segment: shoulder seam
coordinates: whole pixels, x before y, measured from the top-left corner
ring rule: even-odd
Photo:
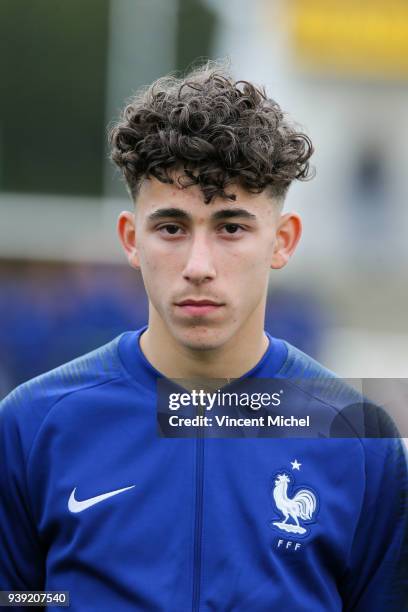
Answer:
[[[320,378],[326,380],[338,381],[339,383],[343,380],[333,372],[324,366],[295,347],[284,341],[288,349],[288,353],[287,358],[281,367],[278,373],[279,374],[287,375],[290,371],[291,367],[294,363],[298,352],[301,358],[303,354],[312,361],[312,365],[315,365],[319,367],[320,372],[316,372],[316,378]],[[306,391],[293,381],[290,381],[292,386],[300,390],[309,397],[312,398],[331,409],[336,415],[341,415],[341,409],[334,404],[328,401],[311,392]],[[360,436],[355,431],[356,435],[355,437],[359,442],[363,452],[366,461],[366,448]],[[354,393],[358,395],[358,392],[351,388],[350,389],[350,393]]]
[[[30,448],[27,454],[26,462],[24,471],[25,473],[26,486],[29,498],[32,506],[32,501],[28,484],[29,481],[28,476],[28,470],[31,459],[32,452],[36,441],[45,423],[52,412],[59,402],[69,396],[82,391],[87,390],[108,384],[116,380],[120,380],[121,376],[117,375],[107,380],[93,384],[90,384],[77,389],[72,390],[58,397],[50,406],[46,414],[42,420],[35,434],[31,443]]]

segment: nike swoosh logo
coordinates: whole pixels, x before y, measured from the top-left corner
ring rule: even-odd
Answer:
[[[85,500],[79,501],[75,499],[76,486],[72,491],[68,501],[68,508],[70,512],[74,513],[78,513],[94,505],[99,503],[104,500],[123,492],[127,490],[131,489],[136,485],[132,485],[127,487],[105,493]]]

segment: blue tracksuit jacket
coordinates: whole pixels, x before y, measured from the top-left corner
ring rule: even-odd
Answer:
[[[407,477],[406,456],[400,439],[306,439],[236,438],[232,439],[160,438],[157,434],[156,409],[156,383],[160,375],[145,358],[138,344],[143,329],[123,334],[101,348],[22,385],[1,402],[0,417],[0,590],[57,590],[70,591],[70,611],[137,611],[332,612],[343,610],[375,612],[408,609],[406,597],[407,544]],[[269,337],[271,345],[261,360],[246,376],[259,378],[328,377],[332,374],[286,342]]]

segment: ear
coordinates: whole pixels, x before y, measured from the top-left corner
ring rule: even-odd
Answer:
[[[278,222],[276,233],[276,240],[270,268],[277,269],[283,268],[288,262],[294,252],[302,234],[302,225],[300,217],[295,213],[288,213],[281,216]]]
[[[138,269],[140,266],[138,249],[137,248],[135,217],[134,213],[127,211],[122,211],[118,217],[117,226],[117,232],[121,243],[130,265],[134,268]]]

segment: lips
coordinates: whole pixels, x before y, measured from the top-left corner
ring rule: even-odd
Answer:
[[[186,315],[195,317],[208,315],[219,310],[223,305],[212,300],[204,299],[200,300],[186,299],[176,304],[179,310]]]
[[[214,301],[205,299],[203,300],[196,300],[188,299],[178,303],[177,305],[181,306],[185,306],[189,305],[194,306],[205,306],[210,305],[215,306],[217,306],[222,305]]]

